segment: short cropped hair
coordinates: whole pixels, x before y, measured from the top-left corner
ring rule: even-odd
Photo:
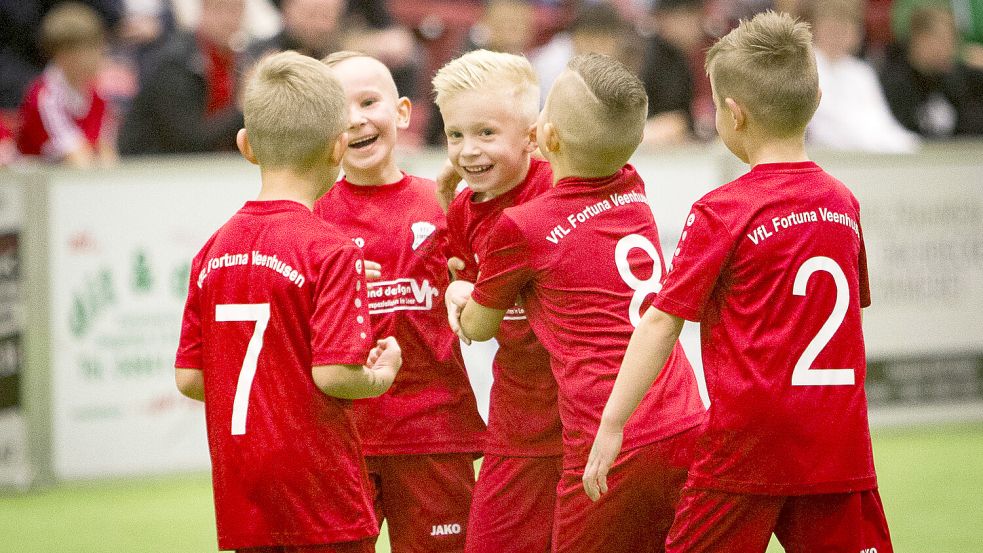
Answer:
[[[785,13],[769,11],[756,15],[752,20],[742,20],[739,25],[710,48],[706,57],[706,70],[714,85],[718,103],[729,97],[740,103],[764,130],[777,137],[787,137],[803,131],[815,112],[819,102],[819,89],[815,55],[812,48],[812,35],[808,25]]]
[[[257,160],[262,166],[301,169],[310,168],[347,127],[346,102],[343,88],[329,68],[319,61],[292,51],[266,56],[256,65],[245,89],[243,115],[250,145]]]
[[[539,109],[540,91],[536,74],[529,61],[524,56],[486,50],[473,50],[447,63],[437,72],[432,81],[435,94],[435,103],[440,107],[450,98],[461,92],[477,90],[501,90],[513,97],[518,114],[530,125],[537,119]]]
[[[61,51],[83,46],[102,45],[106,40],[106,31],[105,24],[94,9],[89,6],[74,2],[68,2],[57,5],[42,18],[40,33],[40,41],[42,48],[48,56],[52,56]]]
[[[334,52],[320,60],[326,65],[332,68],[344,61],[349,59],[362,57],[371,58],[371,55],[359,51],[349,50],[344,50],[340,51]]]
[[[563,98],[563,106],[550,105],[550,117],[560,124],[565,141],[579,157],[598,159],[619,166],[627,162],[641,141],[647,113],[648,100],[644,86],[635,73],[613,57],[597,53],[589,53],[576,56],[567,64],[567,69],[582,80],[586,94],[571,95],[571,91],[558,90],[555,85],[550,97]]]

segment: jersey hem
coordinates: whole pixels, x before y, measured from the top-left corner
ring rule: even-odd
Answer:
[[[484,450],[483,445],[479,442],[472,441],[468,442],[456,442],[429,444],[381,445],[362,443],[362,452],[364,456],[426,455],[431,454],[475,454],[480,456]]]
[[[693,322],[699,322],[701,317],[698,310],[678,301],[660,294],[657,294],[651,305],[664,312]]]
[[[686,485],[687,488],[699,489],[737,494],[787,496],[832,494],[837,493],[849,493],[877,489],[876,475],[869,476],[853,479],[805,484],[770,484],[728,480],[704,476],[692,475]]]
[[[630,440],[625,441],[620,454],[622,455],[627,452],[670,438],[699,425],[703,422],[705,412],[700,411],[677,419],[671,427],[635,436]],[[563,470],[580,470],[586,466],[592,443],[583,448],[577,448],[564,454]],[[575,460],[578,456],[582,461]]]
[[[379,535],[379,529],[373,523],[341,530],[337,529],[320,533],[269,533],[262,536],[239,536],[235,537],[225,536],[219,537],[219,550],[234,550],[248,548],[278,546],[305,546],[328,545],[359,541]]]

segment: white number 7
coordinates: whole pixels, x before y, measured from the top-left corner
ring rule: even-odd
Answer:
[[[268,302],[261,304],[222,304],[216,305],[215,318],[216,322],[254,321],[256,324],[251,338],[248,344],[239,375],[232,410],[231,435],[241,435],[245,434],[246,419],[251,388],[256,373],[259,355],[263,345],[263,339],[270,317],[270,306]]]
[[[849,287],[847,279],[842,269],[832,258],[817,256],[806,260],[800,267],[796,274],[793,285],[793,295],[805,296],[808,282],[812,274],[818,271],[824,271],[832,275],[836,288],[836,297],[833,309],[829,317],[808,345],[796,363],[793,370],[791,384],[795,386],[808,385],[854,385],[855,379],[854,370],[849,368],[841,369],[811,369],[812,364],[834,335],[843,321],[848,310],[849,300]]]

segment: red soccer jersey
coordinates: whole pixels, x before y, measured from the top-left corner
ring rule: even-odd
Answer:
[[[689,479],[697,487],[740,493],[791,495],[856,491],[876,487],[864,394],[865,358],[860,309],[870,303],[858,202],[847,188],[811,162],[758,165],[742,177],[707,194],[693,206],[663,288],[653,304],[661,310],[700,323],[704,370],[711,402],[705,434],[701,438]]]
[[[107,104],[92,86],[83,91],[77,91],[68,84],[62,71],[50,65],[41,76],[32,83],[20,108],[21,127],[18,137],[18,149],[25,155],[43,156],[58,161],[84,142],[94,149],[98,148],[99,139],[106,131],[109,112]]]
[[[377,337],[394,336],[402,348],[403,365],[391,389],[380,397],[355,401],[355,412],[366,455],[386,455],[481,452],[484,429],[461,355],[459,342],[448,326],[443,294],[450,280],[443,251],[446,234],[446,218],[436,199],[434,181],[406,175],[398,183],[379,186],[356,186],[343,179],[315,204],[315,213],[338,227],[362,249],[366,259],[382,264],[382,278],[368,286],[369,308]]]
[[[558,455],[562,453],[561,426],[557,404],[557,386],[550,369],[549,355],[532,331],[522,307],[515,305],[508,312],[496,337],[499,347],[492,364],[493,380],[490,396],[488,429],[485,449],[486,453],[504,456],[539,456]],[[552,172],[547,162],[533,158],[525,180],[505,194],[477,204],[470,189],[463,190],[450,205],[447,218],[449,234],[447,257],[455,256],[465,261],[467,267],[457,276],[472,282],[476,281],[480,260],[484,259],[491,230],[505,208],[523,203],[552,188]]]
[[[367,475],[349,401],[328,397],[315,386],[311,373],[312,365],[363,364],[373,343],[360,252],[349,240],[298,203],[290,201],[249,202],[210,238],[194,260],[176,367],[202,369],[204,378],[206,420],[211,457],[219,547],[229,549],[285,544],[296,545],[333,543],[363,539],[378,534]]]
[[[559,392],[559,406],[563,427],[565,468],[584,466],[629,340],[647,299],[656,291],[663,267],[657,228],[639,176],[630,165],[609,177],[597,179],[566,178],[542,195],[523,204],[505,210],[495,227],[473,296],[479,304],[496,309],[509,309],[520,296],[534,331],[549,352]],[[626,451],[675,434],[702,422],[704,412],[692,368],[678,344],[661,374],[625,427],[623,447]]]

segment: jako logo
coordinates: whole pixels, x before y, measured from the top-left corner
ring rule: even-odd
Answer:
[[[866,548],[861,550],[860,553],[878,553],[878,552],[877,548],[873,547],[871,548]]]
[[[456,535],[462,533],[462,528],[460,524],[454,523],[452,524],[446,524],[434,525],[432,528],[431,536]]]

